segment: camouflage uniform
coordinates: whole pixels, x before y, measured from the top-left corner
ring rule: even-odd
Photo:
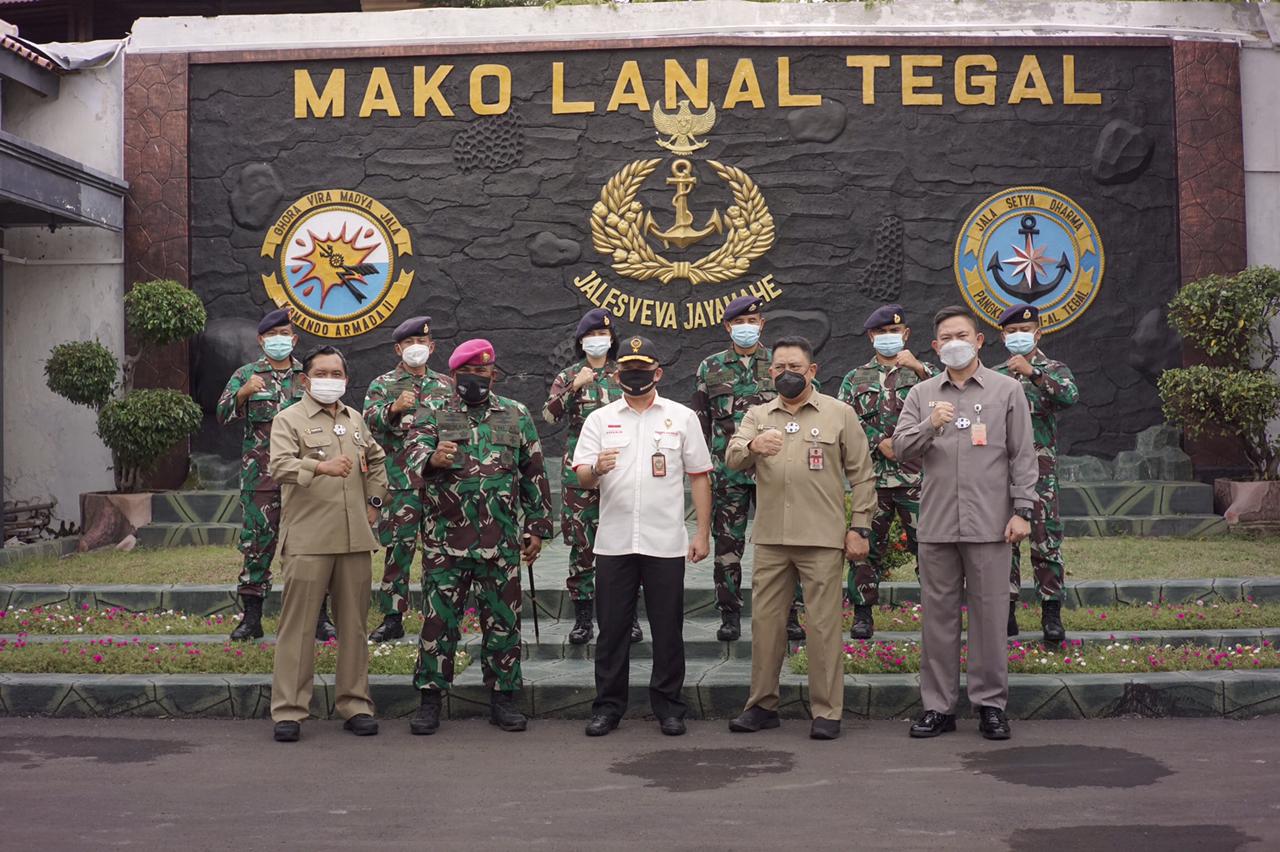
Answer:
[[[742,606],[742,577],[741,560],[744,551],[749,510],[755,499],[755,481],[749,473],[730,470],[725,463],[725,455],[729,442],[749,407],[770,401],[777,396],[769,370],[772,358],[771,351],[762,345],[746,360],[731,348],[708,357],[702,361],[697,370],[695,393],[690,406],[699,416],[714,462],[712,477],[714,560],[714,579],[718,609],[722,612],[740,613]]]
[[[377,598],[379,608],[383,615],[406,612],[408,607],[408,582],[418,539],[423,523],[422,489],[424,484],[422,473],[424,457],[413,458],[415,443],[412,438],[421,427],[425,403],[431,399],[447,397],[452,394],[452,379],[428,368],[423,376],[413,375],[401,364],[391,371],[374,379],[368,387],[363,415],[377,442],[386,452],[385,464],[388,481],[388,496],[379,525],[380,544],[386,549],[384,571]],[[417,397],[417,408],[399,416],[397,423],[391,414],[391,406],[404,390],[413,390]]]
[[[245,418],[240,479],[240,500],[243,518],[238,547],[243,555],[243,567],[238,579],[238,594],[247,597],[265,597],[271,587],[271,563],[276,549],[281,507],[281,489],[268,472],[271,427],[276,415],[302,398],[304,392],[300,380],[303,365],[293,358],[288,369],[276,372],[265,357],[240,368],[231,376],[216,406],[216,420],[225,426],[240,417]],[[256,373],[265,381],[265,388],[247,399],[242,407],[237,407],[236,394]]]
[[[913,554],[917,553],[916,530],[919,512],[921,469],[916,462],[901,463],[887,458],[879,450],[880,441],[893,435],[899,415],[910,389],[922,380],[913,370],[903,367],[885,367],[874,359],[846,374],[837,393],[837,398],[853,407],[860,419],[866,434],[877,481],[877,506],[872,521],[872,538],[868,561],[861,565],[849,563],[848,595],[855,605],[875,606],[879,601],[878,592],[885,575],[885,557],[891,544],[888,538],[895,512],[907,537],[908,550]],[[936,368],[925,363],[926,378],[936,374]]]
[[[604,365],[598,378],[575,391],[571,390],[574,379],[582,368],[590,366],[586,360],[581,360],[556,375],[542,411],[547,423],[557,423],[567,418],[568,423],[562,469],[561,488],[562,499],[561,528],[564,541],[570,548],[570,563],[566,586],[573,601],[592,601],[595,595],[594,542],[599,519],[599,491],[578,487],[577,475],[572,466],[572,459],[583,423],[590,413],[622,394],[616,381],[617,363],[611,360]]]
[[[1030,407],[1034,441],[1039,471],[1036,487],[1037,497],[1029,536],[1036,591],[1041,600],[1061,600],[1064,575],[1064,564],[1061,553],[1063,526],[1060,518],[1058,484],[1056,472],[1057,450],[1057,413],[1078,402],[1079,394],[1073,374],[1065,364],[1049,359],[1037,348],[1028,358],[1028,363],[1042,371],[1043,375],[1038,383],[1015,373],[1005,363],[995,367],[996,371],[1017,379],[1021,382]],[[1019,545],[1013,545],[1010,579],[1012,598],[1016,599],[1021,579]]]
[[[508,693],[521,685],[521,668],[519,551],[522,533],[549,539],[554,533],[550,515],[550,493],[536,428],[527,408],[517,401],[491,394],[487,403],[472,409],[455,396],[428,403],[429,414],[419,442],[425,458],[444,440],[459,444],[456,467],[428,472],[424,500],[428,520],[424,527],[424,622],[413,683],[417,689],[447,690],[453,680],[453,668],[467,592],[474,584],[483,634],[482,663],[485,686]]]

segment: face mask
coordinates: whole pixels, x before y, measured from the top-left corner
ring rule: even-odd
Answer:
[[[779,394],[786,399],[793,399],[799,397],[804,391],[807,385],[806,377],[800,373],[792,371],[784,371],[773,380]]]
[[[1017,355],[1026,355],[1030,353],[1034,350],[1036,345],[1035,338],[1035,334],[1031,332],[1020,331],[1007,334],[1004,339],[1005,346],[1010,353]]]
[[[602,336],[582,338],[581,345],[584,352],[591,357],[600,357],[605,355],[610,349],[612,342],[610,338]]]
[[[270,360],[281,361],[291,356],[294,346],[293,338],[289,335],[279,335],[263,338],[263,349]]]
[[[761,334],[761,327],[750,323],[739,323],[731,326],[730,332],[733,343],[742,348],[747,349],[754,347],[759,341]]]
[[[942,345],[939,350],[939,356],[944,365],[953,369],[961,369],[969,365],[976,357],[977,351],[975,346],[970,342],[961,340],[952,340]]]
[[[431,354],[432,350],[430,346],[423,344],[413,344],[404,348],[401,354],[402,359],[406,365],[413,367],[420,367],[426,364]]]
[[[656,371],[643,369],[628,369],[618,371],[618,381],[625,394],[632,396],[642,396],[656,385]]]
[[[454,376],[459,397],[467,404],[473,406],[482,404],[488,400],[492,381],[491,377],[467,373],[460,373]]]
[[[334,403],[344,395],[347,383],[345,379],[315,378],[309,380],[309,393],[316,401],[326,405]]]
[[[875,336],[872,341],[873,347],[878,354],[885,357],[893,357],[903,350],[904,346],[903,334],[893,333],[885,333]]]

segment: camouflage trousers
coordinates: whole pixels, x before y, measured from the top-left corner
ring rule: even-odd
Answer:
[[[920,497],[920,487],[884,488],[877,489],[877,503],[871,526],[872,533],[868,560],[861,564],[849,563],[848,592],[850,600],[856,605],[866,605],[873,606],[879,604],[879,586],[888,572],[886,566],[886,555],[895,543],[888,540],[895,513],[907,539],[907,548],[913,555],[918,553],[917,532]]]
[[[424,520],[423,497],[422,490],[389,490],[379,526],[380,543],[385,549],[384,572],[377,595],[377,603],[382,615],[407,612],[409,603],[408,586],[418,540]]]
[[[713,475],[712,514],[712,536],[714,543],[714,580],[717,609],[723,612],[740,612],[742,608],[742,571],[741,562],[745,547],[749,511],[755,500],[755,485],[726,484],[722,478]]]
[[[1037,596],[1040,600],[1061,600],[1064,577],[1064,562],[1061,552],[1064,531],[1059,512],[1058,484],[1055,473],[1041,476],[1036,483],[1037,500],[1034,507],[1029,539],[1031,559]],[[1011,549],[1010,595],[1013,600],[1018,600],[1021,581],[1020,557],[1022,548],[1016,544]]]
[[[518,559],[509,561],[472,559],[433,552],[424,554],[424,624],[421,632],[413,682],[415,689],[447,690],[454,680],[454,658],[459,644],[467,594],[474,588],[482,634],[481,660],[484,684],[491,689],[510,692],[522,686],[520,625],[521,591]]]
[[[569,572],[565,583],[573,601],[592,601],[595,596],[595,562],[593,548],[599,521],[599,492],[595,490],[565,487],[563,491],[562,498],[561,524],[564,542],[569,548]]]
[[[247,597],[265,597],[271,589],[271,563],[276,550],[281,511],[281,492],[277,490],[252,491],[242,490],[239,495],[243,518],[238,547],[243,556],[243,567],[238,579],[238,594]]]

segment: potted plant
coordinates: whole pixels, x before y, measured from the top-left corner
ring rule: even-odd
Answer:
[[[108,349],[97,341],[75,341],[54,346],[44,369],[49,389],[72,402],[97,410],[97,433],[111,452],[116,491],[111,494],[81,494],[81,551],[119,542],[150,521],[150,494],[139,494],[144,477],[169,450],[198,430],[203,415],[199,406],[188,394],[172,389],[135,389],[131,379],[141,353],[126,357],[122,365]],[[195,336],[205,327],[206,311],[198,296],[174,280],[157,280],[135,284],[124,298],[126,325],[143,350],[147,346],[161,347]]]
[[[1205,356],[1207,363],[1164,371],[1157,383],[1165,417],[1191,437],[1222,436],[1239,441],[1252,476],[1248,481],[1217,479],[1214,483],[1216,509],[1223,513],[1229,525],[1280,529],[1280,438],[1271,426],[1280,414],[1280,380],[1272,370],[1280,358],[1280,346],[1271,327],[1280,313],[1280,270],[1259,265],[1230,276],[1212,275],[1188,284],[1170,301],[1169,324]]]

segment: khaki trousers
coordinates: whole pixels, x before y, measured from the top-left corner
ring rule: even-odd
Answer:
[[[959,695],[962,606],[967,603],[969,620],[968,629],[967,692],[974,709],[981,705],[1006,709],[1008,693],[1007,623],[1009,602],[1008,569],[1009,545],[1003,541],[987,543],[919,543],[920,584],[923,613],[920,686],[923,709],[952,714]]]
[[[779,675],[787,648],[786,620],[794,599],[797,578],[803,587],[811,712],[813,717],[838,720],[842,717],[844,689],[842,630],[842,604],[844,552],[838,548],[755,544],[752,583],[752,667],[751,692],[745,707],[757,706],[765,710],[777,710],[779,702]]]
[[[372,569],[371,552],[326,555],[283,555],[284,583],[281,614],[274,657],[271,706],[272,721],[302,721],[308,717],[313,690],[316,622],[325,594],[330,596],[333,617],[338,636],[335,709],[344,720],[360,713],[373,714],[374,706],[369,694],[368,675],[367,618],[371,597]]]

